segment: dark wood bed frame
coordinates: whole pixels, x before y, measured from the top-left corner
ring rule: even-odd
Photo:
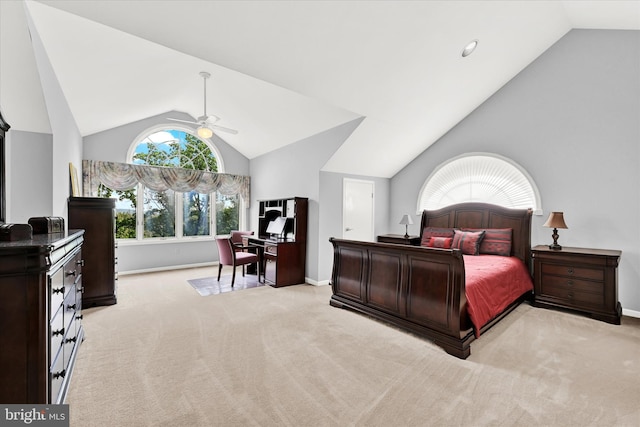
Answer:
[[[405,245],[356,241],[330,238],[334,251],[334,258],[331,282],[333,294],[330,300],[332,306],[351,309],[368,315],[431,340],[450,354],[463,359],[470,355],[470,345],[475,336],[466,308],[464,261],[461,252],[455,249],[439,249]],[[513,228],[512,255],[520,258],[531,272],[530,242],[531,238],[531,210],[516,210],[483,203],[463,203],[437,210],[423,211],[420,232],[426,227],[469,228]],[[480,332],[485,331],[505,316],[532,293],[528,292],[515,301],[504,311],[482,328]]]

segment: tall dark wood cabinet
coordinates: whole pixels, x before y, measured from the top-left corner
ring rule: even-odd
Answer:
[[[83,303],[84,307],[110,305],[116,304],[117,300],[117,266],[115,232],[115,199],[92,197],[70,197],[68,203],[68,228],[85,229],[85,265],[83,270],[84,278],[84,286]]]
[[[70,230],[69,233],[36,234],[28,239],[0,242],[0,367],[0,404],[59,404],[64,402],[79,348],[84,336],[81,311],[82,307],[83,230]]]
[[[263,263],[265,282],[274,287],[278,287],[305,283],[306,267],[306,249],[308,210],[308,198],[296,197],[285,198],[287,199],[259,200],[258,237],[264,248],[264,256]],[[286,220],[283,232],[279,235],[271,235],[267,230],[270,222],[278,217],[282,217]]]

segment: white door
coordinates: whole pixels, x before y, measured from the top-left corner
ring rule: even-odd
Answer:
[[[367,241],[374,241],[374,182],[370,181],[351,179],[345,178],[343,182],[343,239]]]

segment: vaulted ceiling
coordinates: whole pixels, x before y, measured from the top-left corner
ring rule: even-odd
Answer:
[[[207,112],[221,117],[220,125],[237,129],[238,135],[218,135],[250,159],[360,117],[365,118],[322,170],[390,178],[573,28],[640,30],[640,1],[327,1],[55,0],[0,0],[0,107],[14,129],[51,133],[29,36],[27,15],[42,42],[81,134],[88,135],[172,110],[186,112],[195,118],[203,114],[203,84],[199,71],[208,71]],[[478,39],[477,51],[464,59],[461,54],[465,44]]]

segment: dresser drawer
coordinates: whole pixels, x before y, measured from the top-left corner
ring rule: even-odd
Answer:
[[[575,267],[571,265],[563,265],[542,263],[542,275],[560,275],[569,276],[587,279],[603,281],[604,279],[604,273],[603,269],[583,267]]]
[[[51,365],[50,371],[49,373],[50,379],[49,402],[56,402],[60,393],[66,374],[63,351],[61,347],[58,353],[54,355],[53,363]]]
[[[63,280],[64,276],[63,269],[61,268],[54,274],[50,278],[50,305],[51,309],[50,312],[50,316],[54,315],[57,309],[57,307],[61,306],[66,291]]]
[[[57,311],[53,313],[53,317],[50,323],[49,333],[50,335],[50,349],[51,361],[58,351],[61,345],[66,332],[64,319],[62,306],[60,305]]]
[[[64,318],[65,328],[68,329],[70,322],[75,319],[75,315],[77,308],[75,286],[71,286],[71,291],[67,293],[65,297],[62,309],[64,314]]]
[[[80,251],[68,262],[64,264],[64,282],[67,287],[75,283],[80,275],[81,275],[83,262],[82,261]]]

